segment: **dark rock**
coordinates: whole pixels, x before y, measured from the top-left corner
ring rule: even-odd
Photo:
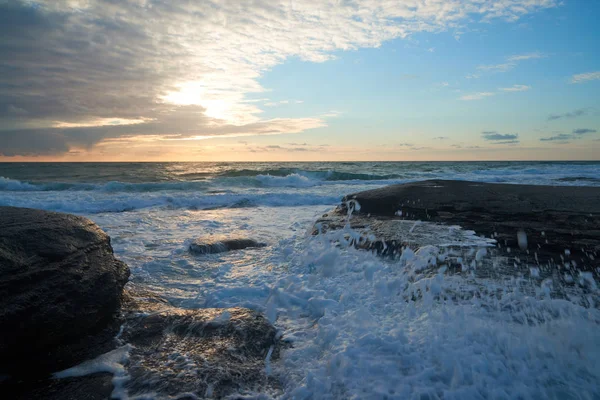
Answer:
[[[91,221],[83,217],[23,208],[0,207],[0,371],[15,376],[23,374],[29,377],[63,369],[95,356],[111,348],[112,338],[119,327],[114,317],[119,308],[122,290],[129,276],[128,266],[114,258],[109,237]]]
[[[274,327],[258,312],[243,308],[190,310],[173,307],[167,301],[146,288],[129,283],[126,287],[122,297],[122,329],[112,347],[105,349],[106,353],[124,345],[128,347],[129,354],[124,371],[117,379],[128,395],[133,397],[153,393],[159,398],[221,398],[232,395],[254,392],[275,394],[281,392],[278,382],[266,373],[268,354],[274,362],[279,356],[281,342]],[[77,399],[108,400],[114,388],[112,374],[96,373],[91,375],[56,379],[11,379],[0,383],[0,398],[57,400],[61,399]],[[97,364],[105,356],[101,356],[91,361]]]
[[[600,187],[545,186],[500,184],[459,181],[432,180],[391,186],[345,196],[340,206],[317,221],[315,232],[341,228],[348,222],[353,229],[365,232],[364,238],[355,241],[355,246],[390,255],[399,255],[404,247],[416,247],[424,244],[426,235],[415,241],[415,232],[428,229],[433,232],[435,224],[458,225],[465,229],[476,231],[477,235],[494,239],[497,243],[495,253],[506,258],[505,264],[513,269],[512,274],[521,272],[527,276],[530,266],[543,267],[538,279],[554,276],[556,282],[565,280],[576,282],[581,272],[591,272],[597,280],[600,267]],[[484,275],[492,272],[504,274],[504,270],[481,269],[477,272]],[[413,229],[410,221],[423,221],[423,228]]]
[[[258,312],[242,308],[187,310],[173,307],[164,299],[149,290],[131,283],[122,291],[129,275],[128,266],[114,259],[109,237],[88,219],[70,215],[27,209],[0,207],[0,364],[0,388],[0,398],[23,399],[110,399],[116,381],[132,396],[154,393],[163,397],[183,398],[216,397],[255,392],[280,393],[278,382],[267,375],[267,360],[278,359],[280,344],[275,328]],[[114,354],[122,355],[127,350],[129,354],[122,373],[115,382],[111,374],[103,373],[58,379],[50,378],[47,373],[68,369],[82,363],[93,363],[95,371]],[[228,250],[263,245],[254,241],[242,239],[223,242]]]
[[[405,216],[429,219],[443,213],[452,213],[479,212],[492,215],[530,215],[550,211],[572,214],[600,214],[600,187],[590,187],[524,185],[502,184],[444,180],[428,180],[414,183],[394,185],[344,196],[343,203],[353,199],[359,202],[361,213],[388,216],[394,216],[399,210]]]
[[[171,307],[149,314],[144,314],[129,320],[125,326],[122,337],[123,341],[133,345],[127,370],[129,378],[126,387],[130,395],[153,392],[165,397],[192,393],[200,398],[209,397],[221,398],[232,394],[248,392],[273,392],[278,390],[277,382],[265,373],[265,362],[270,350],[273,361],[278,357],[279,347],[275,329],[260,313],[242,308],[185,310]]]
[[[46,379],[38,381],[32,381],[10,382],[4,385],[0,386],[0,393],[4,399],[19,400],[79,400],[83,399],[90,400],[110,400],[113,389],[112,375],[108,373],[98,373],[90,375],[75,378],[55,379]]]
[[[233,250],[238,250],[248,248],[256,248],[265,247],[267,244],[258,242],[252,239],[240,238],[234,239],[226,239],[215,241],[210,241],[206,242],[199,239],[190,245],[189,249],[192,253],[201,255],[204,254],[209,254],[225,252]]]

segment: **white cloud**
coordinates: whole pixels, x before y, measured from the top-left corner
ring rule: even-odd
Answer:
[[[503,88],[499,88],[499,90],[507,92],[517,92],[526,91],[531,89],[531,86],[523,85],[514,85],[511,87]]]
[[[507,58],[508,62],[516,62],[524,60],[534,59],[538,59],[547,57],[544,53],[535,52],[533,53],[524,54],[518,55],[514,55]]]
[[[498,64],[488,65],[481,65],[476,68],[481,71],[498,72],[506,72],[511,70],[517,66],[519,62],[532,59],[536,59],[548,57],[546,55],[538,52],[533,52],[535,53],[530,53],[517,55],[513,55],[506,58],[506,62]]]
[[[276,123],[262,120],[260,103],[246,100],[247,94],[266,92],[259,79],[269,70],[291,58],[318,63],[331,60],[336,52],[379,47],[383,42],[421,32],[465,31],[468,24],[496,19],[512,21],[541,9],[558,6],[560,0],[362,0],[350,1],[328,0],[301,0],[273,2],[269,0],[203,1],[135,0],[111,1],[89,0],[38,0],[33,8],[25,1],[15,3],[28,11],[20,14],[22,18],[32,15],[42,21],[35,36],[52,55],[65,54],[53,59],[34,60],[24,68],[19,62],[28,62],[38,54],[30,49],[28,57],[11,59],[12,71],[41,72],[25,82],[44,82],[41,93],[47,93],[48,103],[60,97],[53,105],[63,106],[72,116],[84,109],[87,115],[75,115],[79,119],[93,120],[100,118],[153,119],[168,106],[199,106],[204,110],[202,124],[191,124],[200,127],[197,132],[181,129],[191,136],[218,126],[249,126],[239,131],[256,131],[253,124]],[[77,82],[73,87],[48,89],[55,82]],[[95,57],[90,57],[72,43],[85,43]],[[95,90],[109,82],[119,87],[114,90]],[[55,70],[52,80],[43,79],[48,70]],[[22,83],[23,94],[36,91]],[[50,116],[70,124],[78,121]],[[26,108],[29,117],[36,118],[35,111]],[[312,121],[309,126],[319,126],[323,121]],[[44,104],[47,115],[55,112]],[[35,37],[24,31],[22,38]],[[480,93],[474,96],[485,97],[493,94]],[[275,126],[274,130],[280,132],[284,127]],[[144,127],[145,123],[135,125],[136,129]],[[86,107],[89,99],[95,106]],[[119,96],[126,91],[130,97]],[[140,100],[133,106],[131,99]],[[99,105],[104,113],[98,114]],[[14,107],[24,108],[15,102]]]
[[[593,72],[585,73],[573,75],[571,79],[571,83],[577,84],[582,83],[593,80],[600,80],[600,71],[597,71]]]
[[[458,28],[468,23],[470,19],[490,20],[495,19],[514,20],[540,9],[558,6],[558,0],[451,0],[443,2],[436,0],[414,0],[394,1],[366,0],[349,2],[300,0],[280,2],[245,0],[230,2],[194,2],[129,0],[110,5],[103,1],[85,0],[42,0],[46,9],[83,13],[101,19],[123,21],[141,28],[164,50],[177,49],[177,57],[172,61],[189,66],[187,75],[171,77],[178,87],[164,98],[178,104],[196,104],[205,107],[208,115],[235,123],[249,123],[257,121],[260,111],[256,106],[243,103],[244,94],[265,91],[257,79],[267,70],[291,57],[314,62],[324,62],[334,57],[332,53],[339,50],[353,50],[363,47],[378,47],[385,41],[419,32],[436,32]]]
[[[475,93],[462,96],[458,99],[465,101],[481,100],[487,97],[490,97],[495,95],[495,93],[491,92],[477,92],[479,93]]]
[[[479,70],[495,72],[506,72],[512,69],[516,66],[516,63],[505,63],[493,65],[481,65],[476,68]]]

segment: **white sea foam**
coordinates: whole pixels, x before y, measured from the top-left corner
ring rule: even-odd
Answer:
[[[269,372],[284,384],[284,398],[298,399],[305,398],[325,399],[348,398],[375,399],[438,398],[443,399],[516,398],[583,399],[600,397],[596,382],[600,377],[600,343],[596,338],[600,323],[599,304],[591,308],[581,307],[577,301],[553,299],[548,288],[552,283],[514,279],[505,281],[478,279],[448,274],[445,264],[446,247],[429,244],[414,251],[406,251],[399,260],[389,261],[347,246],[346,230],[315,237],[306,235],[307,228],[325,208],[304,206],[291,208],[257,207],[250,213],[242,209],[199,211],[155,210],[149,213],[93,216],[112,235],[117,254],[132,266],[134,277],[152,285],[175,303],[189,307],[220,307],[245,306],[265,312],[293,345],[282,352],[281,359],[268,362]],[[201,233],[232,235],[241,229],[273,244],[267,248],[199,257],[188,255],[185,241]],[[490,261],[491,253],[480,249],[464,252],[464,264]],[[469,232],[445,227],[437,233],[441,242],[450,240],[445,236],[478,239]],[[598,295],[588,275],[583,274],[576,281]],[[423,223],[412,233],[427,232],[433,226]],[[533,285],[533,292],[520,290],[522,284]],[[159,243],[149,248],[146,243]]]
[[[113,399],[127,400],[128,396],[124,385],[127,381],[127,375],[125,365],[129,359],[129,355],[132,349],[131,345],[127,344],[116,349],[101,355],[94,359],[86,361],[78,365],[62,371],[53,374],[54,379],[59,379],[89,375],[103,372],[113,374],[113,391],[111,395]]]

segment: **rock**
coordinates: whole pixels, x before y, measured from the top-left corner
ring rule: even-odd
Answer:
[[[2,397],[14,400],[78,400],[82,399],[91,400],[110,400],[113,389],[112,375],[108,373],[99,373],[81,377],[60,379],[46,379],[38,381],[29,381],[14,383],[10,383],[6,386],[0,386],[1,393],[8,397]]]
[[[274,392],[278,390],[277,381],[267,375],[265,361],[268,356],[274,361],[279,355],[279,346],[275,328],[259,313],[244,308],[187,310],[170,307],[158,312],[144,314],[129,320],[125,326],[122,337],[123,341],[133,345],[126,373],[128,377],[126,388],[130,396],[151,392],[157,393],[162,397],[169,398],[191,393],[200,398],[209,397],[222,398],[232,394],[256,392]]]
[[[24,375],[31,377],[62,369],[94,357],[112,347],[112,338],[120,326],[114,317],[119,308],[122,290],[129,276],[128,266],[114,258],[109,237],[93,222],[83,217],[31,209],[8,207],[0,207],[0,372],[15,376]]]
[[[130,282],[122,291],[130,273],[127,266],[114,258],[109,237],[88,219],[76,216],[21,208],[0,207],[0,398],[45,400],[90,398],[96,400],[107,400],[119,390],[133,396],[143,396],[152,393],[165,398],[220,398],[231,395],[253,393],[281,393],[278,382],[267,373],[270,360],[277,360],[281,345],[275,328],[258,312],[244,308],[190,310],[173,307],[169,302],[147,289]],[[263,245],[254,241],[236,240],[224,243],[229,249]],[[49,372],[63,371],[50,379]],[[105,371],[117,372],[115,376]]]
[[[11,380],[0,383],[0,394],[7,395],[12,399],[34,399],[53,400],[89,398],[95,400],[109,400],[115,388],[113,384],[118,381],[117,392],[126,392],[128,396],[145,398],[148,393],[153,393],[159,398],[195,399],[208,397],[221,398],[237,394],[254,393],[280,394],[281,390],[278,382],[267,374],[268,362],[277,360],[282,346],[275,328],[258,312],[242,308],[188,310],[174,307],[167,301],[144,287],[129,283],[125,288],[122,300],[122,329],[112,347],[98,357],[66,370],[71,375],[78,375],[71,371],[85,369],[87,365],[93,365],[92,370],[103,370],[102,366],[116,361],[112,354],[118,354],[117,359],[122,358],[123,351],[128,354],[121,373],[116,376],[103,372],[57,379],[45,379]]]
[[[189,249],[192,253],[201,255],[204,254],[209,254],[225,252],[233,250],[239,250],[247,248],[256,248],[265,247],[267,244],[258,242],[252,239],[242,238],[237,238],[235,239],[227,239],[215,241],[210,241],[206,242],[200,239],[198,239],[190,245]]]
[[[549,186],[484,183],[464,181],[440,180],[427,180],[412,183],[393,185],[344,196],[343,202],[355,199],[360,205],[360,213],[387,216],[394,216],[399,210],[406,217],[429,219],[443,213],[455,213],[478,212],[493,215],[531,215],[551,211],[572,214],[600,214],[600,187]]]
[[[464,229],[473,230],[482,242],[495,240],[494,254],[507,258],[503,265],[511,266],[512,272],[501,268],[480,268],[477,272],[481,277],[492,274],[529,276],[530,267],[541,268],[539,274],[536,268],[535,278],[541,280],[552,276],[556,282],[576,284],[583,273],[592,273],[597,281],[600,267],[600,187],[547,186],[500,184],[460,181],[431,180],[390,186],[345,196],[338,208],[320,218],[315,225],[315,232],[342,228],[347,223],[348,213],[352,214],[349,223],[353,229],[364,232],[363,238],[353,241],[358,248],[373,249],[383,254],[399,255],[404,247],[416,247],[429,244],[436,244],[436,225],[458,225]],[[460,232],[456,231],[456,240],[460,241]]]

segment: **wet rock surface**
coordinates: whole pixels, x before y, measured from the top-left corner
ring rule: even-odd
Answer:
[[[113,320],[119,308],[122,290],[129,276],[129,267],[114,258],[109,237],[91,221],[85,218],[71,215],[24,208],[0,207],[0,371],[15,376],[23,374],[42,376],[56,370],[64,368],[100,354],[106,349],[104,337],[113,337],[118,327]]]
[[[267,246],[265,244],[252,239],[244,238],[233,238],[235,239],[210,240],[206,241],[201,239],[198,239],[191,244],[189,248],[190,252],[197,255],[220,253],[235,250],[239,250],[247,248],[258,248]]]
[[[130,395],[154,392],[161,398],[191,394],[195,396],[220,398],[234,394],[274,392],[278,390],[277,382],[266,374],[267,363],[278,357],[279,349],[275,328],[260,314],[254,311],[242,308],[186,310],[169,307],[161,311],[128,319],[122,337],[123,342],[133,345],[126,371],[128,377],[125,386]]]
[[[220,398],[231,395],[254,393],[274,393],[279,390],[277,381],[267,375],[269,363],[279,357],[280,345],[276,330],[259,312],[242,308],[193,310],[176,308],[147,288],[130,283],[125,285],[129,276],[129,267],[114,258],[109,237],[90,220],[72,215],[0,206],[0,398],[61,400],[90,399],[95,400],[106,399],[123,394],[148,398]],[[231,247],[244,245],[235,242]]]
[[[497,184],[461,181],[431,180],[398,185],[347,195],[336,209],[320,218],[315,225],[315,233],[349,227],[361,233],[360,237],[351,239],[357,247],[376,251],[384,255],[399,256],[405,246],[414,249],[419,246],[446,242],[450,258],[449,267],[452,272],[463,272],[470,269],[465,263],[469,255],[475,259],[475,255],[461,249],[461,241],[479,241],[480,246],[490,246],[486,251],[504,259],[497,265],[488,265],[468,273],[480,277],[505,277],[524,276],[543,280],[550,277],[561,289],[570,285],[592,286],[597,284],[600,265],[600,187],[542,186]],[[457,226],[475,233],[461,233]],[[442,240],[439,232],[447,232]]]
[[[128,284],[123,295],[123,310],[119,319],[122,329],[104,343],[105,354],[63,371],[68,377],[57,379],[13,379],[0,383],[1,398],[58,400],[67,399],[109,399],[116,394],[125,393],[129,396],[140,396],[144,398],[167,399],[223,398],[232,395],[258,393],[280,393],[280,388],[277,380],[267,374],[269,363],[279,357],[281,345],[275,328],[258,312],[242,308],[218,309],[182,309],[171,306],[168,301],[142,287]],[[108,369],[115,370],[114,362],[120,365],[115,374],[101,371]],[[115,358],[112,353],[121,355]]]

